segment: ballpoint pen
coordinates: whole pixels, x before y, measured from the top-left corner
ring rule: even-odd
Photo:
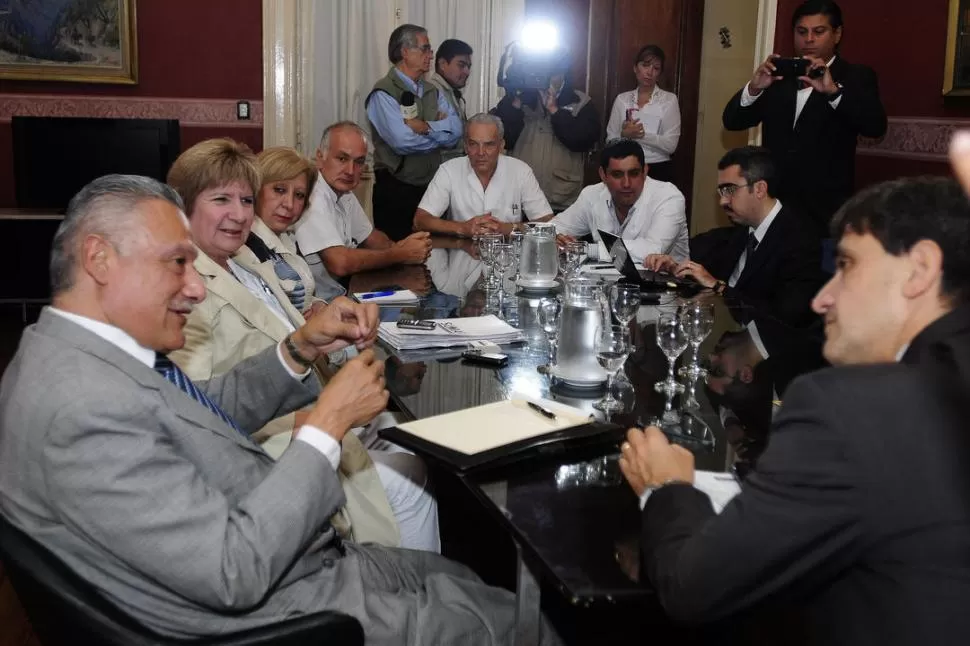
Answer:
[[[550,420],[556,420],[557,418],[555,414],[551,411],[531,401],[526,401],[528,407]]]
[[[394,295],[395,291],[393,290],[388,290],[386,291],[381,291],[361,294],[359,297],[360,300],[366,300],[381,297]]]

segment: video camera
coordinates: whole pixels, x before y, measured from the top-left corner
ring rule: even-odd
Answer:
[[[565,74],[569,68],[568,53],[559,47],[547,50],[536,50],[523,47],[514,41],[507,46],[501,58],[498,74],[497,84],[509,92],[530,89],[540,90],[549,88],[553,77]]]

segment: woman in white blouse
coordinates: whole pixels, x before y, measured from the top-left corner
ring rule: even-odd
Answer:
[[[607,139],[625,138],[637,141],[643,149],[649,177],[668,182],[673,181],[671,158],[679,142],[681,123],[678,99],[676,95],[657,87],[657,81],[663,71],[665,56],[661,48],[655,45],[648,45],[641,48],[636,56],[634,70],[638,85],[636,89],[621,93],[614,102],[607,127]]]

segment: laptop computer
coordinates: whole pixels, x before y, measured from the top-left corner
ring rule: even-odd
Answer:
[[[677,277],[672,274],[637,268],[622,238],[599,229],[598,234],[609,252],[614,266],[623,276],[626,280],[640,285],[642,291],[666,291],[674,289],[680,292],[698,292],[701,288],[693,279]]]

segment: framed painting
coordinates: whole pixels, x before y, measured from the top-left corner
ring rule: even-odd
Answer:
[[[959,95],[970,95],[970,0],[950,0],[949,7],[947,42],[945,64],[943,94],[952,96]]]
[[[135,15],[135,0],[0,0],[0,79],[41,80],[98,83],[137,84],[137,61]]]

